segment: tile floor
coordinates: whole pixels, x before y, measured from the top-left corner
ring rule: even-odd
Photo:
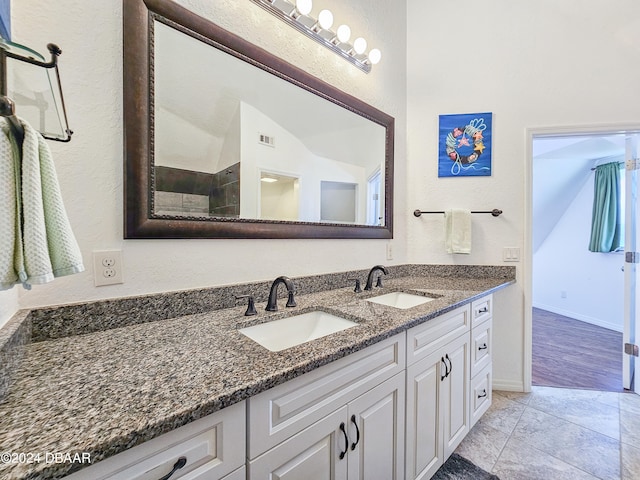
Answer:
[[[546,387],[533,387],[532,393],[493,392],[492,406],[474,427],[455,452],[487,471],[496,474],[501,480],[528,479],[542,480],[589,479],[640,480],[640,397],[634,394]]]

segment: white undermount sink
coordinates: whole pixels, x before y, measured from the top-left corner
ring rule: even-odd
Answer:
[[[400,309],[408,309],[434,300],[435,298],[401,292],[393,292],[389,293],[367,299],[367,301],[393,307]]]
[[[279,351],[299,345],[318,338],[356,326],[357,323],[320,310],[310,312],[239,329],[238,331],[271,351]]]

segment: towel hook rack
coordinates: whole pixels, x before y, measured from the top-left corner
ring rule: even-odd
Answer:
[[[41,61],[31,57],[26,57],[10,51],[6,48],[11,45],[27,50],[31,50],[26,47],[8,42],[0,41],[0,115],[6,117],[9,121],[10,127],[19,144],[23,143],[24,131],[22,126],[16,116],[16,109],[14,101],[7,96],[8,91],[7,74],[7,58],[11,58],[16,60],[47,69],[54,68],[58,87],[58,92],[65,124],[63,128],[66,137],[62,138],[40,133],[45,138],[51,140],[63,142],[69,142],[73,133],[69,126],[58,66],[58,58],[63,51],[56,45],[50,42],[47,47],[51,55],[51,60],[48,62]]]
[[[490,211],[471,211],[470,213],[474,214],[483,213],[488,213],[495,217],[497,217],[503,213],[503,211],[499,209],[494,209]],[[443,214],[446,212],[444,211],[422,211],[418,209],[416,209],[413,213],[415,217],[419,217],[423,214]]]

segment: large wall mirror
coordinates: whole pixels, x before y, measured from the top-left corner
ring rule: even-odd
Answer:
[[[170,0],[124,0],[125,238],[392,238],[394,118],[298,69]]]

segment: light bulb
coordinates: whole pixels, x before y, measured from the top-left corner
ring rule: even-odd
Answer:
[[[332,27],[333,23],[333,15],[331,11],[325,9],[320,12],[318,18],[318,22],[321,28],[328,30]]]
[[[337,32],[337,37],[340,42],[344,43],[348,42],[349,39],[351,35],[351,32],[350,27],[344,24],[338,27]]]
[[[379,63],[381,59],[381,53],[379,49],[372,49],[369,53],[369,59],[371,63],[375,65]]]
[[[308,15],[311,12],[312,8],[312,0],[296,0],[296,8],[300,14],[304,15]]]
[[[365,39],[361,37],[357,37],[359,38],[356,38],[353,45],[354,51],[358,54],[362,54],[366,51],[367,43]]]
[[[312,0],[296,0],[296,8],[299,13],[303,15],[307,15],[311,12],[312,8]]]

